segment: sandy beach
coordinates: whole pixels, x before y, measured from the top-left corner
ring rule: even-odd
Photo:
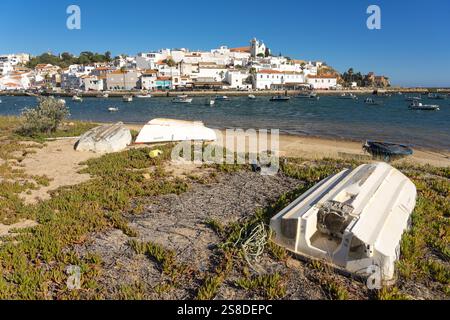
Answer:
[[[340,159],[346,159],[371,160],[371,156],[362,150],[363,141],[359,142],[347,140],[342,140],[330,139],[319,137],[313,137],[281,134],[279,137],[280,145],[280,155],[287,157],[299,157],[307,159],[317,159],[325,157]],[[398,161],[424,165],[428,164],[433,166],[442,167],[446,167],[450,166],[450,153],[443,150],[419,149],[414,148],[414,155]],[[140,131],[143,125],[130,124],[126,124],[130,130]],[[225,130],[221,130],[221,133],[224,134]]]

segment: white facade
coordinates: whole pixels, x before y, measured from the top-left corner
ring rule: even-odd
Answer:
[[[315,76],[309,75],[307,78],[307,82],[313,87],[311,88],[318,89],[327,90],[333,88],[335,88],[337,84],[337,78],[332,76]]]
[[[250,75],[249,71],[243,70],[244,71],[236,70],[228,70],[226,76],[226,82],[228,82],[230,86],[230,88],[239,89],[250,89],[252,86],[252,84],[246,82]]]
[[[261,70],[256,73],[254,80],[254,85],[255,89],[262,90],[267,90],[271,89],[273,85],[301,84],[305,82],[305,77],[303,73],[291,72],[285,72],[273,70]]]
[[[103,79],[99,79],[97,76],[87,76],[83,78],[84,91],[100,91],[104,90],[104,83]]]
[[[145,71],[141,76],[141,89],[144,90],[154,90],[156,89],[157,71]]]

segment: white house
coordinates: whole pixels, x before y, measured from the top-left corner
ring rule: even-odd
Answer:
[[[198,78],[210,78],[217,82],[221,82],[225,80],[225,75],[226,77],[227,70],[226,66],[222,65],[219,65],[213,62],[211,63],[200,62],[198,65],[198,72],[195,77]]]
[[[248,89],[252,88],[252,83],[246,83],[250,76],[250,73],[246,70],[228,70],[226,74],[226,78],[225,81],[229,83],[229,87],[235,89]]]
[[[331,75],[309,75],[308,74],[307,79],[308,84],[310,84],[312,88],[317,89],[323,89],[327,90],[333,88],[335,88],[337,84],[337,79],[335,76]]]
[[[256,72],[254,79],[254,88],[260,90],[267,90],[275,88],[284,88],[284,87],[300,85],[305,83],[305,77],[303,73],[299,72],[284,71],[280,71],[269,69],[261,70]]]
[[[100,91],[104,90],[105,84],[103,79],[93,75],[89,75],[87,76],[83,76],[82,79],[85,92],[86,91]]]
[[[157,70],[150,69],[143,71],[143,72],[141,76],[141,89],[146,90],[155,90],[157,86],[156,84],[158,71]]]
[[[0,79],[0,89],[3,90],[25,90],[30,88],[31,86],[31,80],[30,82],[31,75],[32,74],[23,72],[18,72],[16,73],[12,73],[5,76],[1,76]]]

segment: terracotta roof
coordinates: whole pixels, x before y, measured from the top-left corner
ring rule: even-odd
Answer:
[[[162,80],[163,81],[170,80],[173,78],[165,76],[160,76],[162,77],[157,77],[157,80]]]
[[[250,53],[251,51],[251,49],[248,45],[247,47],[242,47],[232,48],[231,47],[230,52],[239,52]]]
[[[149,75],[156,74],[159,72],[156,70],[149,69],[145,70],[141,73],[144,75]]]
[[[333,79],[334,77],[334,79],[338,78],[334,75],[330,74],[325,74],[321,75],[308,75],[308,78],[315,79]]]

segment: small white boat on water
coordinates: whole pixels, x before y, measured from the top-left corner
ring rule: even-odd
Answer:
[[[443,100],[447,98],[445,95],[440,95],[437,93],[429,93],[427,96],[428,99],[430,99]]]
[[[364,103],[370,105],[381,105],[382,103],[382,102],[374,100],[373,98],[369,97],[365,99]]]
[[[126,96],[123,97],[123,102],[133,102],[133,97],[130,95]]]
[[[144,126],[136,139],[135,143],[137,144],[158,143],[163,142],[186,141],[213,141],[217,140],[217,136],[214,130],[206,127],[201,121],[189,121],[169,119],[153,119]]]
[[[217,101],[228,101],[231,99],[227,96],[216,96],[215,99]]]
[[[183,103],[188,104],[192,103],[193,99],[188,97],[187,95],[181,95],[177,97],[172,99],[172,103]]]
[[[252,94],[250,94],[249,96],[248,94],[248,99],[252,100],[256,99],[256,96]]]
[[[413,101],[410,105],[409,108],[412,110],[417,110],[432,111],[436,111],[440,110],[440,109],[439,105],[433,105],[423,104],[417,101]]]
[[[109,98],[109,94],[105,93],[106,94],[100,94],[95,97],[99,98]]]
[[[312,92],[309,92],[305,93],[301,93],[295,96],[296,99],[309,99],[318,100],[321,98],[316,94],[318,93]]]
[[[110,112],[118,112],[119,110],[119,108],[115,107],[109,107],[108,110]]]
[[[408,229],[411,214],[416,204],[416,187],[406,176],[386,163],[363,164],[354,170],[348,169],[321,181],[294,201],[271,219],[270,226],[275,235],[274,241],[279,245],[297,254],[322,260],[327,263],[331,263],[352,273],[367,277],[374,273],[376,266],[382,281],[389,282],[394,279],[396,262],[399,258],[402,234]]]
[[[215,104],[215,100],[211,99],[206,99],[205,104],[205,105],[210,106],[214,106]]]
[[[351,93],[344,93],[340,95],[339,98],[342,99],[356,100],[357,98],[357,96],[355,94]]]
[[[270,101],[275,102],[286,102],[290,101],[291,98],[288,96],[279,95],[277,96],[273,96],[270,100]]]
[[[72,97],[72,101],[77,102],[83,102],[83,100],[80,96],[76,95]]]
[[[144,94],[140,95],[136,95],[136,98],[143,99],[147,99],[152,98],[152,95],[148,94]]]
[[[405,101],[419,101],[423,99],[419,96],[406,96],[405,99]]]

